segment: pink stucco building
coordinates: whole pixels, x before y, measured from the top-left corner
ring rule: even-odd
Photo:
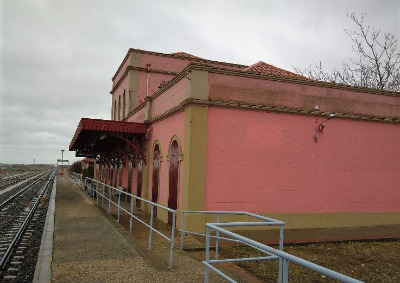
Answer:
[[[261,62],[248,66],[207,60],[184,53],[165,54],[134,49],[130,49],[112,79],[111,102],[111,120],[82,119],[69,148],[79,155],[97,158],[96,178],[116,186],[123,186],[127,191],[177,210],[241,210],[253,212],[285,221],[285,229],[368,226],[400,224],[400,93],[390,92],[315,81]],[[159,211],[156,216],[166,222],[170,221],[167,214]],[[205,216],[196,218],[196,225],[206,222]],[[327,120],[333,113],[334,119]]]

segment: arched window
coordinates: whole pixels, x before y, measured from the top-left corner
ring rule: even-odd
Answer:
[[[175,210],[178,206],[178,196],[179,174],[180,152],[178,142],[175,138],[170,145],[169,158],[169,188],[168,207]],[[173,215],[170,211],[168,214],[168,222],[171,226],[173,223]]]
[[[116,120],[117,107],[117,103],[115,99],[114,101],[113,116],[113,120]]]
[[[160,166],[161,156],[160,147],[158,143],[157,142],[154,146],[153,153],[153,164],[152,162],[153,167],[152,176],[152,202],[156,203],[158,202],[159,184],[159,178]],[[157,208],[158,207],[154,206],[153,211],[154,215],[157,215]]]
[[[121,104],[123,104],[122,108],[123,106],[122,111],[122,118],[121,120],[125,118],[126,117],[125,112],[126,114],[126,98],[125,91],[124,89],[123,96],[123,103]]]
[[[128,106],[129,104],[128,110],[128,114],[133,108],[132,91],[131,93],[131,91],[127,91],[129,92],[129,97]]]
[[[121,119],[121,96],[119,96],[118,99],[118,119],[116,120],[120,121]]]

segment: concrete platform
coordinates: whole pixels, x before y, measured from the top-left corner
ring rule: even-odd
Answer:
[[[203,253],[189,253],[178,249],[179,233],[176,233],[173,268],[168,270],[169,252],[169,243],[153,233],[152,251],[147,250],[148,238],[148,229],[135,222],[132,234],[129,233],[129,218],[121,213],[120,224],[115,219],[115,207],[111,211],[111,215],[107,213],[108,204],[101,208],[96,201],[70,181],[67,176],[57,178],[56,186],[52,195],[38,264],[36,270],[34,282],[92,282],[96,281],[107,282],[204,282],[204,265],[200,262],[205,258]],[[400,238],[400,225],[393,225],[370,228],[361,228],[333,229],[285,230],[285,243],[292,242],[305,242],[323,237],[332,240],[347,240],[359,238],[363,236],[367,238]],[[242,281],[257,282],[257,280],[235,266],[227,266],[226,271],[236,279],[246,278]],[[253,231],[248,236],[263,242],[270,243],[277,239],[277,230],[270,233],[260,233]],[[211,272],[210,282],[225,282],[222,278]],[[158,223],[160,229],[167,231],[168,226]],[[202,246],[201,240],[197,242],[198,246]],[[184,240],[186,248],[188,242]],[[130,207],[126,202],[124,206]]]
[[[46,230],[46,234],[43,240],[41,252],[36,270],[34,282],[155,282],[204,282],[204,266],[200,261],[188,256],[185,252],[177,250],[174,254],[174,265],[172,269],[168,269],[168,247],[166,250],[164,244],[158,245],[156,238],[153,251],[148,251],[146,246],[133,238],[125,228],[101,210],[91,198],[64,176],[65,177],[57,177],[57,184],[52,196]],[[225,282],[215,274],[211,274],[212,282]]]

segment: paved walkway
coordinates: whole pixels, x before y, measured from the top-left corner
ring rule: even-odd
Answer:
[[[168,250],[157,250],[158,254],[150,252],[133,239],[129,232],[113,219],[104,213],[90,197],[76,186],[66,177],[57,177],[56,197],[52,196],[55,202],[54,213],[54,232],[53,239],[51,243],[51,234],[52,224],[48,225],[49,234],[48,241],[44,240],[43,247],[40,257],[42,261],[38,264],[34,282],[180,282],[204,282],[204,266],[200,261],[188,256],[183,252],[178,250],[174,252],[174,266],[172,270],[168,270]],[[225,282],[215,274],[211,274],[210,282]]]
[[[146,241],[148,233],[148,229],[134,229],[134,237],[120,224],[111,216],[103,211],[92,198],[65,177],[57,177],[56,187],[53,191],[38,263],[36,270],[34,282],[179,282],[204,282],[204,266],[200,261],[205,258],[203,254],[194,254],[174,249],[173,270],[167,269],[169,258],[169,244],[155,235],[153,239],[153,245],[152,252],[148,251]],[[332,231],[322,229],[285,231],[285,241],[296,242],[321,237],[321,233],[328,233],[325,237],[334,236],[333,238],[349,239],[358,237],[360,232],[373,238],[388,237],[400,237],[400,225],[360,229],[339,229]],[[226,268],[232,277],[241,282],[256,282],[258,281],[233,265]],[[226,282],[212,271],[210,277],[210,282]],[[259,238],[267,242],[277,235],[263,233]],[[128,220],[121,217],[121,223],[125,225]]]

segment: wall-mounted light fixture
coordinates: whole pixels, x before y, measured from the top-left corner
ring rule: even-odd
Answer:
[[[325,120],[318,125],[315,129],[315,134],[314,136],[315,142],[318,142],[318,134],[319,130],[321,132],[323,131],[325,127],[324,123],[329,120],[333,119],[335,116],[334,114],[330,114],[330,116]],[[316,122],[317,124],[318,122],[318,118]]]

